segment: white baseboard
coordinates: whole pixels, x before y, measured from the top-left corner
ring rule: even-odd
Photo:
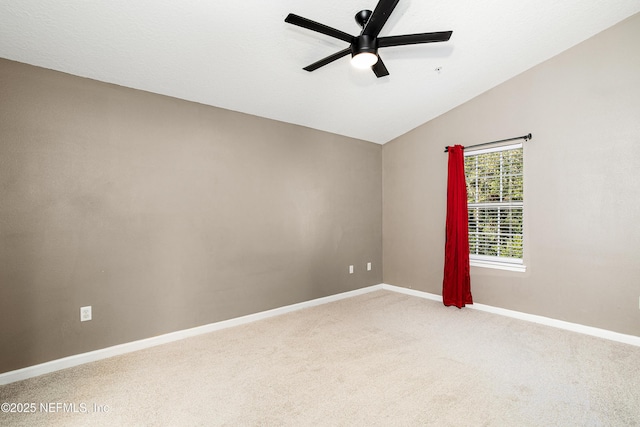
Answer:
[[[640,347],[640,337],[636,336],[619,333],[607,330],[583,325],[532,314],[525,313],[482,304],[474,303],[465,307],[513,318],[580,333],[632,345]],[[440,295],[384,284],[380,285],[382,289],[388,290],[431,300],[442,302],[442,296]]]
[[[295,311],[328,303],[379,290],[386,290],[405,294],[435,301],[442,302],[442,296],[416,290],[385,284],[379,284],[351,291],[312,300],[257,313],[171,333],[67,357],[40,364],[0,374],[0,385],[3,385],[95,361],[144,349],[219,330],[245,324]],[[496,314],[576,332],[640,347],[640,337],[634,336],[530,314],[475,303],[466,307]]]
[[[152,347],[207,333],[245,324],[295,311],[336,301],[382,289],[381,284],[316,299],[261,312],[227,320],[140,340],[63,358],[24,368],[0,374],[0,385],[3,385],[72,367]]]

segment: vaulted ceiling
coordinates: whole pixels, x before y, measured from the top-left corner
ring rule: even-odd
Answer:
[[[400,0],[380,36],[454,30],[449,42],[379,49],[390,75],[379,79],[370,71],[353,69],[347,56],[311,73],[301,68],[348,46],[345,42],[283,22],[291,12],[354,35],[360,30],[353,17],[360,9],[375,9],[378,0],[134,0],[1,0],[0,5],[0,57],[107,82],[295,124],[378,143],[387,142],[640,11],[639,0],[483,0]]]

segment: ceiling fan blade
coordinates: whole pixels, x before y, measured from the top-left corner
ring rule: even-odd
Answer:
[[[331,55],[316,62],[308,66],[303,68],[305,70],[310,72],[315,70],[334,61],[343,57],[351,53],[351,49],[350,47]]]
[[[377,77],[380,78],[389,75],[389,73],[381,58],[379,57],[378,56],[378,61],[371,67]]]
[[[377,37],[380,32],[395,8],[399,0],[380,0],[377,5],[365,27],[363,30],[362,34],[373,37]]]
[[[352,43],[353,36],[344,32],[314,21],[308,19],[291,13],[285,18],[285,22],[308,29],[314,31],[339,39],[344,41],[348,43]]]
[[[448,41],[452,35],[452,31],[445,31],[443,32],[438,32],[424,33],[405,35],[384,37],[378,38],[378,47],[385,47],[405,45],[427,43]]]

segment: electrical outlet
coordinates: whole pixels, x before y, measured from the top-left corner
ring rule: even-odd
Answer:
[[[354,267],[355,266],[351,265],[349,267],[349,274],[353,274],[354,272]]]
[[[367,271],[371,271],[372,269],[372,264],[373,263],[369,262],[367,264]]]
[[[81,322],[88,321],[92,320],[92,307],[90,306],[80,307],[80,318]]]

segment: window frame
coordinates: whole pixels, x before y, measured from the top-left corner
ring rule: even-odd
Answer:
[[[475,267],[489,268],[496,269],[519,272],[526,272],[526,266],[524,263],[525,241],[524,236],[524,201],[525,197],[524,188],[524,144],[521,142],[518,143],[505,145],[489,148],[465,150],[464,153],[465,161],[467,156],[468,157],[491,153],[516,149],[522,149],[523,174],[522,221],[522,246],[523,258],[516,258],[495,256],[472,254],[470,249],[469,258],[470,266]],[[467,208],[471,209],[468,201]],[[465,174],[465,180],[467,179]]]

